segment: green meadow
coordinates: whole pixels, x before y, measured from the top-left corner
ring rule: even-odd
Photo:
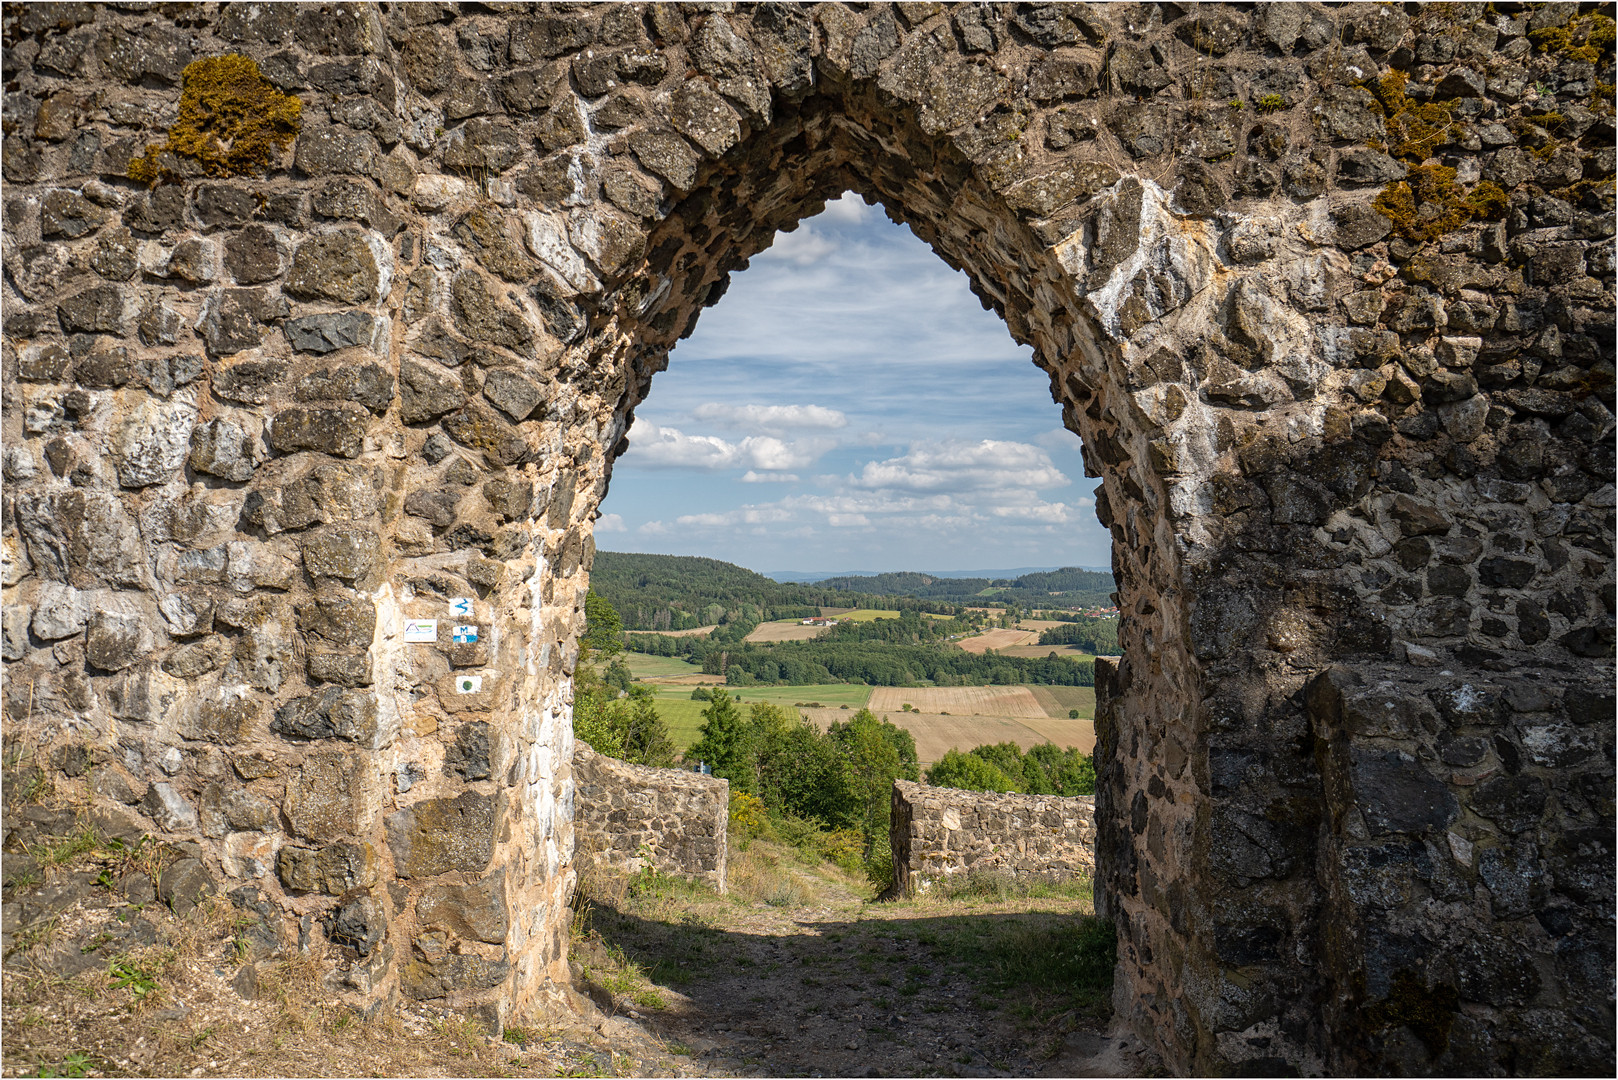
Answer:
[[[790,709],[800,703],[807,705],[817,703],[822,707],[837,708],[846,705],[851,713],[864,705],[869,700],[871,688],[863,685],[845,684],[729,688],[728,692],[745,707],[756,702],[766,702]],[[656,708],[676,746],[683,750],[697,741],[703,721],[702,712],[709,703],[691,699],[692,685],[654,685]]]

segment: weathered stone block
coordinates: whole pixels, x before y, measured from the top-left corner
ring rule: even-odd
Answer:
[[[315,314],[287,320],[283,328],[288,340],[296,351],[321,355],[350,347],[363,347],[375,350],[382,344],[378,333],[388,325],[363,311],[351,311]]]
[[[345,898],[333,912],[330,920],[328,934],[332,941],[356,950],[361,957],[368,956],[386,936],[388,924],[386,911],[381,900],[368,892]]]
[[[90,618],[87,624],[85,657],[92,665],[106,671],[118,671],[133,664],[151,649],[152,639],[146,624],[146,616],[139,612],[102,610]]]
[[[376,850],[368,843],[339,842],[317,849],[285,846],[277,853],[277,873],[283,885],[294,892],[317,892],[340,896],[356,888],[370,888],[378,881],[379,865]]]
[[[278,708],[270,726],[271,731],[284,737],[311,739],[341,739],[365,745],[372,744],[378,734],[376,697],[372,692],[330,686],[319,693],[297,698]]]
[[[459,871],[481,873],[489,868],[501,814],[501,797],[468,791],[453,799],[433,799],[410,805],[385,818],[389,846],[393,853],[395,872],[404,877],[418,878]]]
[[[345,230],[307,239],[297,246],[284,286],[288,293],[301,298],[323,299],[352,304],[374,303],[379,297],[379,289],[384,280],[384,270],[378,259],[380,244],[367,233]]]
[[[356,457],[363,446],[368,423],[367,411],[357,406],[335,406],[331,407],[292,407],[281,410],[271,420],[267,429],[268,441],[273,448],[285,453],[315,451],[348,458]]]
[[[192,469],[238,482],[250,479],[256,466],[253,453],[251,437],[236,423],[220,416],[197,426],[191,433],[191,443],[188,461]]]
[[[301,767],[289,777],[283,808],[294,834],[314,840],[330,841],[353,835],[367,824],[371,816],[370,779],[362,755],[352,751],[329,750],[313,752],[306,757]]]
[[[506,941],[509,920],[506,905],[505,873],[500,872],[474,884],[437,884],[426,886],[416,904],[417,926],[425,929],[446,931],[463,940],[502,944]]]

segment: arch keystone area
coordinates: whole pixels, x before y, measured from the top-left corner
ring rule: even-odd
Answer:
[[[843,4],[429,5],[6,6],[4,376],[6,743],[136,828],[192,848],[215,883],[279,913],[287,942],[303,924],[335,996],[366,1012],[403,998],[500,1019],[550,1000],[567,981],[565,902],[574,879],[571,687],[598,508],[634,413],[675,345],[751,256],[848,189],[910,225],[1033,350],[1102,490],[1096,512],[1113,533],[1124,657],[1098,672],[1097,902],[1119,929],[1118,1014],[1177,1071],[1587,1072],[1613,1061],[1613,68],[1611,8],[1591,5]],[[223,124],[231,102],[276,101],[270,130]],[[253,155],[223,153],[218,134],[251,141]]]

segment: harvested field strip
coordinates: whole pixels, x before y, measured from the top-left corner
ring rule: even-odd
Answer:
[[[1047,717],[1037,721],[1005,716],[969,716],[932,713],[904,713],[896,710],[878,714],[911,733],[916,742],[918,759],[925,766],[936,762],[950,749],[969,750],[979,745],[1011,741],[1025,750],[1051,740],[1031,727],[1032,723],[1050,723]],[[800,711],[823,731],[833,722],[847,719],[851,713],[832,709],[805,709]]]
[[[980,654],[992,648],[999,649],[1037,643],[1038,634],[1028,631],[1004,629],[994,629],[975,636],[963,639],[957,643],[963,649],[971,653]]]
[[[1018,722],[1042,737],[1042,741],[1048,741],[1062,748],[1074,747],[1084,754],[1093,754],[1095,741],[1094,720],[1086,717],[1075,720],[1067,718],[1059,719],[1022,719]]]
[[[1065,719],[1070,709],[1078,708],[1082,717],[1093,717],[1095,708],[1095,692],[1093,687],[1075,686],[1040,686],[1027,687],[1051,718]]]
[[[928,687],[912,688],[878,687],[872,690],[869,706],[873,712],[894,714],[902,712],[902,706],[907,703],[922,713],[945,713],[961,716],[981,715],[986,716],[1043,718],[1049,715],[1027,686],[990,686],[986,687]]]

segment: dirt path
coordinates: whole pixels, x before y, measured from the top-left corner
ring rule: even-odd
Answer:
[[[1143,1075],[1156,1071],[1131,1038],[1107,1034],[1111,1013],[1106,1004],[1050,986],[1021,984],[1072,938],[1081,906],[1071,897],[869,903],[836,878],[800,867],[781,867],[773,896],[747,901],[751,882],[740,881],[742,898],[719,899],[674,885],[595,907],[589,941],[575,951],[584,981],[604,1011],[616,1010],[663,1042],[687,1075],[930,1076],[1042,1076]],[[640,973],[639,990],[628,990],[627,973]]]
[[[1077,893],[1011,900],[992,896],[872,904],[865,884],[831,865],[761,841],[732,856],[730,894],[656,875],[590,883],[595,900],[581,906],[572,948],[578,993],[553,1013],[510,1018],[500,1033],[410,1002],[365,1021],[331,1000],[319,964],[279,936],[253,889],[182,905],[183,852],[151,848],[117,821],[91,822],[68,808],[6,807],[0,1075],[342,1076],[1139,1075],[1155,1071],[1130,1039],[1109,1036],[1110,930],[1085,917],[1089,901]]]

